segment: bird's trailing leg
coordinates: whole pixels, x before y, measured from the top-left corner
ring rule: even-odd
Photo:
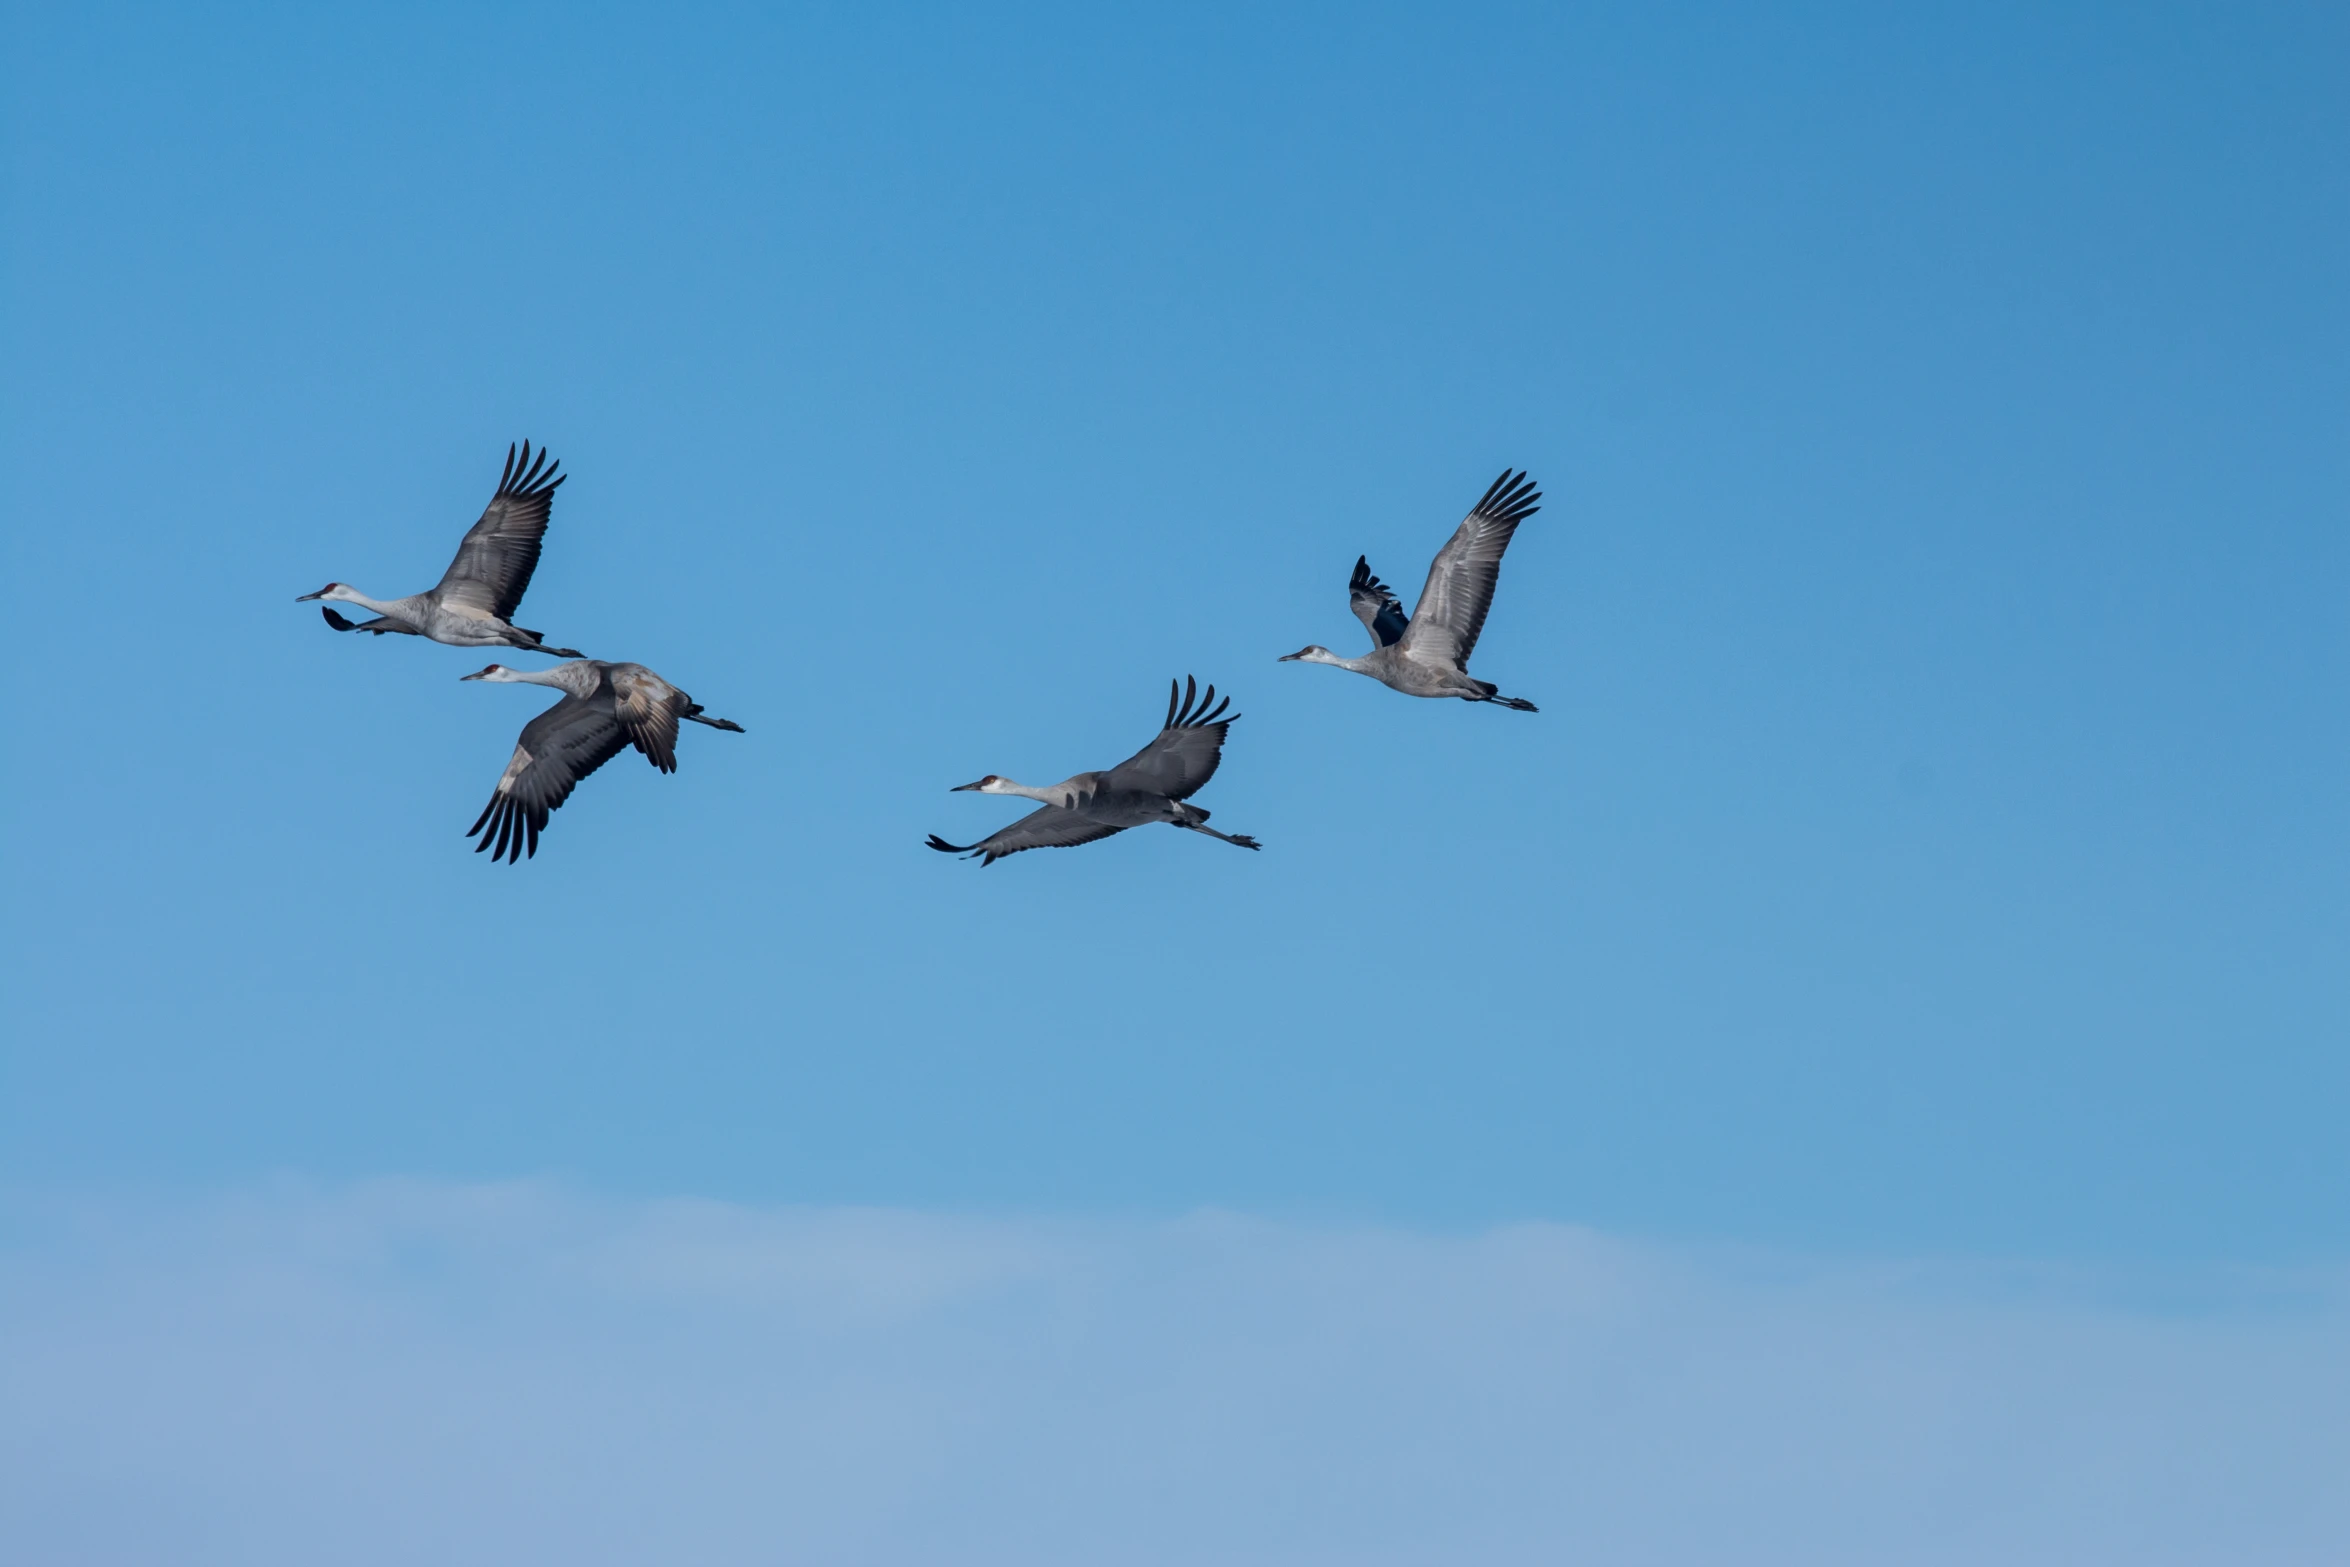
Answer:
[[[1178,822],[1170,824],[1200,833],[1249,850],[1261,850],[1261,843],[1247,835],[1230,835],[1196,822]]]
[[[511,629],[517,638],[511,645],[524,650],[539,652],[566,659],[578,659],[586,656],[577,650],[550,646],[545,643],[542,633],[516,627]]]
[[[705,716],[700,709],[681,713],[680,717],[718,729],[739,733],[746,732],[741,725],[730,720]]]
[[[1496,692],[1491,692],[1476,700],[1493,703],[1515,711],[1538,712],[1536,705],[1524,699],[1500,695]]]

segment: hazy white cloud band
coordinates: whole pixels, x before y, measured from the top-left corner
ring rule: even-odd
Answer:
[[[386,1183],[333,1192],[289,1188],[196,1206],[10,1204],[0,1249],[0,1554],[25,1563],[2169,1563],[2350,1561],[2350,1291],[2339,1274],[2172,1276],[2158,1296],[2026,1269],[1857,1264],[1691,1253],[1545,1225],[1457,1237],[1205,1215],[1167,1222],[1062,1223],[889,1212],[594,1201],[547,1187]]]

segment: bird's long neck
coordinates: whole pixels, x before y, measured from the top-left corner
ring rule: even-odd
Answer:
[[[380,615],[389,615],[397,618],[406,601],[379,601],[363,594],[346,584],[340,596],[349,602],[355,603]]]
[[[1091,793],[1083,774],[1054,785],[1044,786],[1031,786],[1017,783],[1008,779],[1000,779],[998,787],[988,792],[1020,796],[1058,807],[1068,807],[1075,801]]]
[[[561,690],[567,694],[585,698],[592,693],[594,685],[594,670],[583,662],[573,661],[538,670],[509,670],[506,679],[512,682],[535,684]]]
[[[1326,664],[1356,673],[1368,673],[1371,665],[1371,656],[1351,658],[1325,650],[1318,655],[1310,656],[1307,661]]]

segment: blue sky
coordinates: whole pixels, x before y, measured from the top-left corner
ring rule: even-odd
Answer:
[[[1520,1223],[1815,1259],[2004,1259],[2086,1270],[2333,1269],[2350,1255],[2346,675],[2350,25],[2322,6],[1249,9],[18,7],[10,27],[0,453],[20,744],[1,779],[11,1039],[0,1047],[0,1190],[177,1215],[272,1184],[542,1182],[592,1201],[1150,1226],[1209,1209],[1277,1226],[1459,1239]],[[582,788],[524,867],[493,867],[463,838],[539,693],[457,683],[479,654],[332,636],[294,596],[337,578],[386,596],[430,585],[518,437],[546,442],[570,472],[521,623],[662,672],[749,733],[686,735],[677,777],[617,762]],[[1343,583],[1357,553],[1409,594],[1465,506],[1508,464],[1547,493],[1513,547],[1475,667],[1541,713],[1411,702],[1339,672],[1274,663],[1307,641],[1354,647]],[[978,869],[923,850],[1010,820],[1012,805],[946,791],[989,770],[1043,781],[1127,755],[1185,672],[1230,690],[1244,714],[1204,803],[1263,854],[1159,830]]]
[[[323,1190],[287,1183],[141,1213],[10,1203],[0,1269],[0,1337],[11,1357],[0,1419],[0,1516],[23,1558],[45,1562],[967,1562],[1828,1564],[2333,1563],[2350,1528],[2343,1407],[2350,1394],[2350,1276],[2240,1269],[2146,1309],[2071,1268],[1785,1261],[1737,1251],[1667,1251],[1569,1226],[1502,1225],[1469,1237],[1202,1212],[1145,1221],[589,1200],[538,1185],[392,1182]]]

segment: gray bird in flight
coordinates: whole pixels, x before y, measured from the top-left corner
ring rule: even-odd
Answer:
[[[1500,561],[1519,523],[1539,509],[1540,494],[1524,473],[1504,471],[1436,556],[1413,614],[1407,619],[1394,593],[1370,572],[1366,557],[1359,557],[1349,582],[1350,606],[1372,636],[1373,650],[1360,658],[1345,658],[1320,645],[1310,645],[1279,660],[1326,664],[1369,676],[1407,695],[1493,703],[1528,713],[1537,710],[1532,702],[1500,694],[1496,685],[1470,677],[1465,669],[1493,599]]]
[[[475,848],[512,863],[534,853],[551,812],[561,807],[580,781],[631,744],[664,774],[676,771],[675,747],[681,719],[740,734],[740,724],[709,716],[690,696],[641,664],[580,660],[525,672],[494,664],[461,679],[497,683],[526,683],[556,688],[565,696],[527,723],[488,804],[467,835],[482,838]]]
[[[1178,685],[1172,682],[1167,717],[1160,733],[1136,754],[1108,771],[1080,773],[1051,786],[1027,786],[994,774],[953,790],[1017,796],[1041,802],[1042,807],[974,845],[956,846],[933,834],[927,845],[941,852],[980,857],[983,865],[1026,849],[1086,844],[1134,827],[1161,822],[1253,850],[1262,848],[1252,837],[1224,833],[1205,825],[1211,813],[1187,801],[1214,776],[1229,725],[1241,715],[1224,715],[1230,699],[1218,704],[1212,684],[1201,697],[1194,679],[1187,677]]]
[[[466,532],[455,558],[439,583],[427,592],[389,601],[376,600],[336,581],[295,601],[331,600],[358,604],[375,612],[376,618],[355,623],[322,604],[323,618],[334,630],[416,635],[445,644],[470,647],[501,646],[579,659],[577,650],[546,646],[542,634],[511,625],[539,560],[554,491],[565,479],[542,449],[534,459],[528,442],[511,450],[498,488],[479,520]]]

